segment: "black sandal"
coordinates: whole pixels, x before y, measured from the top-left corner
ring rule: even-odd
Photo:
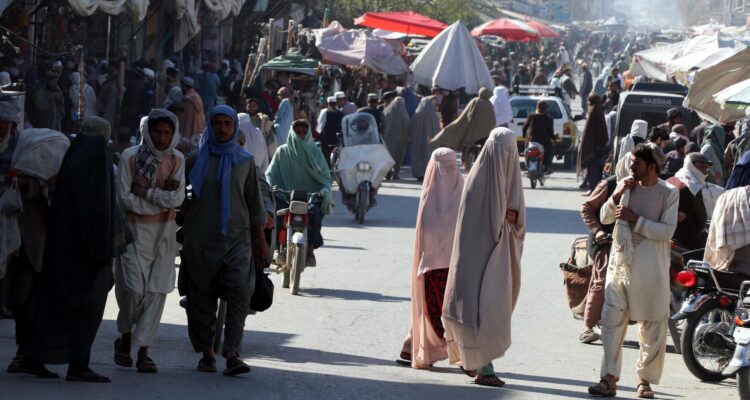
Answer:
[[[78,373],[70,373],[70,371],[66,377],[66,381],[77,382],[103,383],[107,383],[111,382],[110,378],[97,373],[92,370],[87,371]]]
[[[7,372],[10,373],[22,373],[24,372],[22,368],[22,356],[18,355],[14,357],[10,363],[7,368]]]
[[[206,372],[213,373],[217,372],[216,364],[215,359],[208,357],[203,357],[199,362],[197,368],[198,372]]]
[[[18,372],[34,375],[40,378],[49,379],[55,379],[60,378],[58,374],[51,371],[45,367],[45,365],[39,362],[32,362],[22,359],[20,365],[20,369]]]
[[[399,357],[400,358],[395,360],[397,364],[407,366],[411,366],[412,362],[410,353],[403,351],[402,351],[399,356]]]
[[[227,368],[224,369],[223,374],[227,376],[235,376],[241,374],[250,373],[250,366],[245,363],[237,357],[232,357],[227,360]]]
[[[114,360],[115,364],[124,367],[128,367],[128,368],[133,366],[133,360],[129,353],[121,350],[121,346],[122,342],[121,338],[117,338],[114,343]]]
[[[506,383],[500,379],[495,375],[484,375],[478,374],[475,379],[475,382],[477,385],[493,387],[503,387]]]
[[[465,369],[461,366],[459,366],[460,370],[465,374],[470,377],[473,378],[477,377],[477,371],[475,370],[467,370]]]
[[[146,356],[145,358],[139,358],[136,363],[136,367],[138,372],[145,373],[156,373],[158,370],[156,365],[150,357]]]

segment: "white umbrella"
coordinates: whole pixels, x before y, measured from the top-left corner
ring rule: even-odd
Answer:
[[[436,86],[448,90],[454,90],[463,87],[468,94],[476,94],[482,86],[492,90],[494,85],[488,68],[473,38],[462,22],[458,21],[443,31],[431,41],[427,45],[411,65],[415,81],[422,85],[430,87]]]
[[[743,118],[745,114],[740,110],[728,108],[722,108],[721,104],[714,99],[714,95],[739,82],[750,79],[750,48],[745,47],[735,50],[734,54],[714,64],[698,70],[695,75],[695,79],[683,104],[686,107],[694,110],[703,118],[715,123],[722,123]]]

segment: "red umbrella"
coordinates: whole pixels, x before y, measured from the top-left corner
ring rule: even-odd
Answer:
[[[411,11],[395,12],[372,13],[368,12],[359,17],[354,20],[354,24],[372,28],[377,28],[409,35],[419,35],[429,37],[435,37],[449,25]]]
[[[474,36],[492,35],[499,36],[508,41],[519,41],[523,42],[532,41],[537,41],[541,38],[539,32],[522,21],[505,18],[501,18],[481,25],[473,29],[471,33]]]
[[[559,33],[552,28],[542,23],[532,20],[525,23],[534,29],[539,32],[542,38],[553,38],[557,39],[561,37]]]

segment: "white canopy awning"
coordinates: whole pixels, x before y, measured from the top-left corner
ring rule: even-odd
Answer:
[[[111,15],[117,15],[123,12],[128,11],[135,20],[140,21],[145,18],[149,4],[149,0],[67,0],[75,13],[84,16],[89,16],[99,10]]]
[[[722,107],[721,103],[716,100],[714,96],[733,85],[739,82],[750,79],[750,48],[744,47],[735,50],[732,55],[714,64],[698,70],[695,75],[695,80],[691,87],[683,105],[694,110],[702,117],[716,123],[723,123],[745,117],[745,113],[741,110]]]
[[[491,90],[494,86],[489,70],[473,38],[467,29],[461,22],[457,22],[445,29],[426,46],[411,65],[416,83],[430,87],[436,86],[448,90],[455,90],[463,87],[469,95],[478,93],[480,88],[485,87]]]

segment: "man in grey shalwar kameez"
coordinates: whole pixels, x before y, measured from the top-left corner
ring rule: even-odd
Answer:
[[[414,178],[421,181],[424,176],[427,164],[429,160],[434,147],[430,142],[436,133],[440,131],[440,121],[436,109],[439,102],[438,96],[430,96],[422,98],[411,120],[410,127],[410,131],[412,167],[412,174]]]
[[[390,92],[383,96],[386,103],[383,111],[384,119],[385,140],[388,150],[395,162],[395,164],[390,175],[394,180],[399,179],[399,174],[400,168],[405,156],[409,140],[410,123],[410,119],[406,108],[404,99],[395,95],[395,92]]]
[[[212,109],[197,154],[188,158],[188,185],[192,186],[192,195],[182,207],[185,213],[183,250],[179,284],[181,294],[187,295],[186,304],[189,336],[196,352],[203,352],[203,357],[197,366],[200,372],[216,372],[215,353],[212,347],[215,334],[217,302],[220,297],[227,302],[227,308],[222,355],[227,359],[224,375],[235,375],[249,372],[251,368],[239,358],[245,319],[249,311],[250,301],[255,285],[255,271],[253,259],[267,259],[268,247],[263,239],[263,228],[267,221],[253,157],[238,145],[237,138],[240,133],[236,112],[229,106],[217,106]]]

